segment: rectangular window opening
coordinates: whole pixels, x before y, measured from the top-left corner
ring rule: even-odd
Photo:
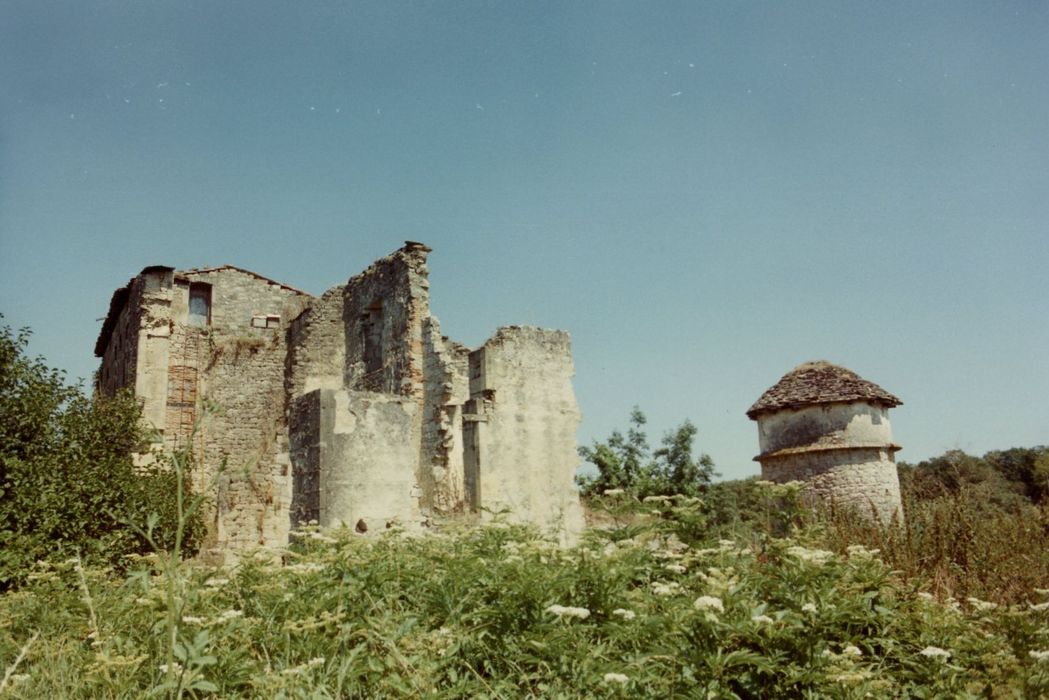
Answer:
[[[191,283],[189,291],[189,304],[188,325],[195,326],[208,326],[211,322],[211,299],[212,289],[210,284],[202,283]]]

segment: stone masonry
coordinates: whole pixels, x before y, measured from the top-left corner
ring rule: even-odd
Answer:
[[[861,514],[875,516],[882,523],[889,523],[894,516],[902,517],[900,490],[894,453],[901,448],[892,441],[888,409],[902,404],[899,399],[845,368],[821,361],[805,363],[786,374],[748,410],[747,416],[758,422],[760,453],[755,459],[761,463],[763,478],[779,483],[803,481],[808,493],[825,501],[853,508]]]
[[[256,545],[284,545],[294,524],[314,519],[327,528],[344,524],[366,533],[395,524],[416,527],[443,513],[504,511],[510,519],[534,523],[571,541],[582,528],[582,513],[573,483],[578,408],[573,394],[570,340],[566,332],[510,326],[474,352],[442,335],[437,319],[429,313],[428,247],[412,242],[319,297],[232,266],[180,271],[160,266],[148,267],[114,294],[95,349],[101,363],[96,388],[105,395],[130,387],[142,402],[144,419],[167,448],[193,447],[195,459],[194,486],[207,495],[208,548],[230,554]]]

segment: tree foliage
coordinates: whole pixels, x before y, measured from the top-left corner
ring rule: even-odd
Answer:
[[[1038,446],[1029,448],[1013,448],[988,452],[981,458],[958,450],[950,450],[941,455],[913,465],[900,462],[899,469],[901,487],[905,494],[918,499],[925,500],[956,495],[963,491],[974,491],[988,504],[1000,507],[1015,507],[1029,503],[1041,503],[1049,500],[1049,446]]]
[[[87,560],[118,565],[125,554],[150,551],[142,530],[154,512],[157,516],[152,535],[157,544],[170,547],[174,539],[176,477],[162,460],[147,468],[133,466],[132,452],[146,445],[140,426],[140,408],[132,396],[125,394],[113,398],[87,397],[79,387],[67,384],[63,373],[50,367],[40,358],[30,359],[25,355],[30,332],[0,325],[0,589],[18,583],[36,560],[79,553]],[[189,528],[191,549],[202,530],[198,521]]]
[[[622,489],[641,497],[653,495],[696,495],[706,487],[716,475],[712,459],[704,453],[694,458],[692,449],[698,429],[688,419],[664,436],[658,448],[651,451],[645,431],[646,417],[636,405],[630,414],[630,425],[625,435],[618,430],[614,430],[606,442],[594,441],[591,447],[583,446],[579,448],[579,455],[597,469],[596,475],[582,475],[576,478],[582,495],[586,497],[600,494],[607,490]]]

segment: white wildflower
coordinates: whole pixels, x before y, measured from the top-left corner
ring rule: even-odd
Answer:
[[[751,620],[758,624],[772,624],[776,621],[774,619],[766,615],[762,614],[763,615],[758,615],[752,616]]]
[[[758,480],[754,482],[755,486],[766,488],[774,487],[776,485],[775,482],[770,481],[766,480]]]
[[[858,657],[863,656],[863,652],[857,647],[850,644],[843,647],[842,654],[850,656]]]
[[[812,613],[814,614],[818,612],[817,606],[812,603],[807,603],[800,609],[804,612]]]
[[[635,619],[636,615],[633,611],[625,609],[620,608],[612,611],[612,614],[618,616],[627,621]]]
[[[9,676],[9,680],[12,688],[13,687],[18,684],[26,681],[30,679],[30,674],[26,673],[16,673]]]
[[[833,557],[833,553],[825,550],[814,549],[810,549],[800,546],[792,546],[786,550],[788,554],[802,561],[813,563],[818,565],[824,563]]]
[[[658,495],[648,496],[643,499],[643,503],[670,503],[671,501],[670,497]]]
[[[1031,610],[1040,612],[1049,609],[1049,601],[1038,604],[1030,604]]]
[[[183,672],[183,667],[177,662],[173,662],[170,668],[173,674],[178,675]],[[157,669],[163,674],[167,674],[169,670],[168,664],[160,664]]]
[[[969,597],[967,600],[975,610],[982,612],[992,610],[999,606],[995,603],[981,600],[974,597]]]
[[[1029,656],[1034,659],[1038,662],[1049,662],[1049,650],[1029,650]]]
[[[866,560],[872,559],[880,553],[880,549],[869,549],[862,545],[851,545],[846,548],[849,557]]]
[[[611,673],[605,673],[603,678],[605,683],[615,683],[624,684],[628,683],[629,679],[625,674],[609,672]]]
[[[922,655],[931,658],[939,658],[945,661],[950,658],[951,654],[950,652],[941,648],[933,646],[927,646],[919,652]]]
[[[197,625],[202,625],[205,623],[205,619],[200,617],[186,615],[182,617],[182,622],[186,624]]]
[[[225,578],[212,578],[205,582],[206,586],[215,588],[223,586],[229,584],[229,579]]]
[[[681,588],[679,583],[672,581],[670,582],[656,582],[652,583],[653,594],[660,596],[670,596],[679,593]]]
[[[733,540],[721,539],[718,542],[720,548],[732,548],[735,546],[735,542]]]
[[[1033,588],[1034,592],[1040,595],[1047,596],[1049,596],[1049,589],[1043,588]]]
[[[616,488],[611,489],[607,489],[603,491],[603,496],[619,496],[625,493],[625,489]]]
[[[585,619],[590,616],[590,612],[587,608],[555,605],[548,606],[545,610],[561,618],[566,617],[574,617],[580,619]]]
[[[928,592],[922,591],[917,593],[917,597],[925,601],[929,601],[930,602],[934,600],[934,596]]]
[[[303,574],[316,573],[324,570],[326,565],[314,562],[305,562],[303,563],[299,563],[289,564],[284,567],[288,572],[296,574]]]
[[[693,607],[698,610],[715,610],[719,612],[724,612],[724,607],[721,599],[713,596],[708,596],[704,595],[696,599],[693,604]]]
[[[230,621],[238,618],[243,617],[243,610],[231,609],[223,612],[216,618],[216,622],[222,623]]]
[[[664,569],[671,572],[680,574],[684,574],[687,570],[685,566],[678,564],[668,564],[664,566]]]

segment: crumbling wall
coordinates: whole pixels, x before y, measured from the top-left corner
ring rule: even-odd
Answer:
[[[469,349],[441,335],[437,319],[431,315],[424,324],[424,387],[419,483],[424,504],[438,513],[462,512],[467,506],[464,478],[462,406],[469,400]]]
[[[344,386],[354,389],[395,394],[421,400],[423,392],[423,323],[429,315],[426,257],[429,251],[424,245],[409,245],[376,262],[360,274],[350,279],[344,289],[345,361]]]
[[[382,530],[396,523],[410,526],[419,520],[419,491],[415,483],[416,446],[410,441],[415,423],[416,402],[403,397],[364,391],[318,389],[293,401],[290,418],[291,450],[296,488],[291,516],[296,523],[315,519],[323,527],[349,526],[360,532]]]
[[[571,357],[570,337],[568,332],[513,326],[499,329],[493,338],[469,355],[471,399],[465,410],[466,470],[470,501],[477,507],[496,512],[505,510],[511,520],[534,523],[560,533],[566,540],[573,540],[581,531],[584,519],[573,479],[578,462],[575,434],[581,417],[571,385],[574,370]]]
[[[113,303],[119,308],[106,338],[97,378],[97,390],[105,396],[114,396],[119,390],[129,387],[134,388],[136,375],[139,332],[141,313],[141,284],[137,277],[129,282],[128,286],[115,292]]]
[[[343,319],[345,289],[343,285],[329,290],[318,298],[313,300],[305,310],[290,322],[288,334],[288,349],[285,382],[287,396],[291,400],[320,388],[334,389],[341,388],[344,382],[346,342],[346,325]]]
[[[206,401],[214,410],[199,425],[194,446],[198,467],[194,474],[194,484],[201,492],[214,494],[205,515],[209,523],[209,546],[224,552],[242,550],[251,546],[283,544],[287,541],[291,492],[291,479],[284,397],[286,347],[285,334],[288,317],[299,310],[304,294],[232,267],[187,272],[180,274],[176,307],[179,313],[170,361],[186,377],[195,376],[199,401]],[[188,325],[189,285],[202,282],[211,285],[210,324],[202,327]],[[171,429],[185,433],[185,418]]]

